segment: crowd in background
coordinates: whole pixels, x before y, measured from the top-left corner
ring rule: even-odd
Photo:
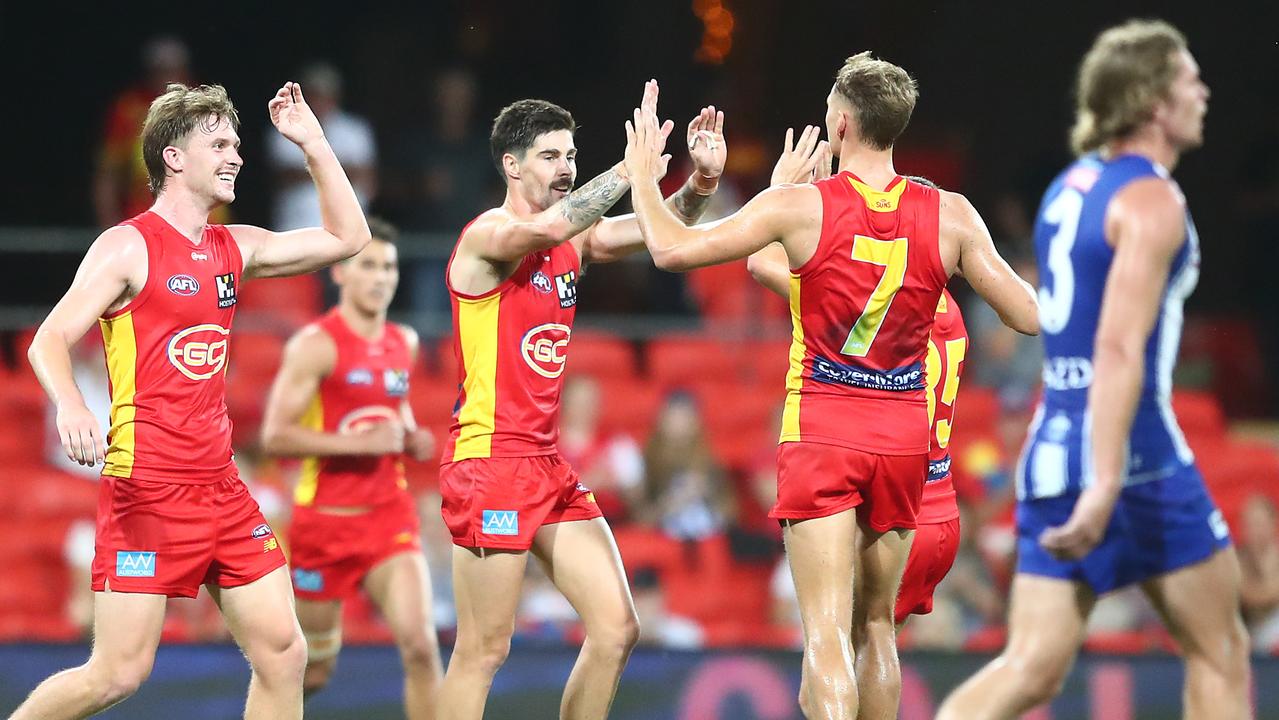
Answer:
[[[575,368],[572,346],[561,409],[560,451],[590,487],[619,540],[647,642],[676,647],[753,643],[795,647],[799,637],[793,586],[782,556],[780,528],[766,516],[775,496],[775,442],[783,371],[752,378],[768,406],[749,430],[745,448],[726,454],[707,423],[708,405],[727,400],[698,387],[696,376],[680,383],[654,374],[653,342],[619,336],[638,366],[630,383],[659,398],[643,427],[610,421],[631,411],[608,378]],[[972,348],[959,394],[954,466],[963,524],[961,555],[938,591],[933,614],[912,619],[902,634],[904,646],[949,649],[999,648],[1015,542],[1011,475],[1038,392],[1042,352],[1037,339],[1018,336],[960,288]],[[451,237],[479,211],[500,202],[501,186],[487,148],[487,119],[478,115],[478,78],[463,67],[442,68],[434,77],[433,115],[402,137],[388,137],[343,103],[343,72],[331,63],[316,62],[299,69],[299,80],[364,206],[420,237]],[[729,327],[738,339],[773,341],[785,336],[786,306],[752,284],[743,265],[709,269],[684,278],[634,266],[604,275],[610,297],[601,309],[611,312],[661,312],[694,317],[708,338]],[[145,45],[143,77],[115,99],[105,116],[98,165],[89,191],[100,227],[111,225],[149,206],[137,132],[149,103],[168,81],[194,82],[187,46],[175,37],[161,37]],[[1260,475],[1219,482],[1244,572],[1243,609],[1259,652],[1279,651],[1279,516],[1275,503],[1279,461],[1257,460]],[[87,578],[93,549],[92,472],[62,458],[47,409],[42,432],[26,417],[46,468],[79,476],[61,487],[86,499],[45,527],[68,569],[55,594],[62,622],[28,629],[2,622],[9,600],[0,597],[0,636],[62,637],[89,627],[91,607]],[[1189,328],[1181,382],[1194,390],[1184,404],[1202,416],[1232,414],[1252,400],[1224,394],[1241,341],[1207,321]],[[1091,648],[1132,652],[1171,646],[1140,592],[1118,592],[1103,599],[1089,626]],[[272,225],[280,230],[319,224],[319,209],[299,151],[275,133],[265,133],[272,181]],[[258,456],[254,411],[233,406],[240,471],[274,526],[287,526],[294,466]],[[441,522],[432,468],[409,468],[422,511],[424,545],[433,574],[437,623],[446,634],[452,626],[449,535]],[[522,639],[573,640],[579,632],[572,609],[531,563],[518,625]],[[729,170],[712,214],[727,214],[758,189],[781,142],[731,132]],[[1008,191],[984,214],[1003,252],[1022,276],[1034,283],[1035,265],[1028,248],[1034,196]],[[447,311],[443,247],[407,255],[397,309]],[[434,390],[412,396],[434,432],[446,432],[450,380],[446,336],[420,362],[421,381]],[[208,599],[175,600],[166,632],[174,639],[225,639],[225,629]],[[105,428],[109,403],[100,346],[89,338],[76,349],[76,380]],[[898,169],[932,176],[944,185],[962,175],[962,154],[937,146],[900,152]],[[348,629],[357,639],[384,640],[389,637],[366,605],[348,607]],[[1223,428],[1189,434],[1211,452],[1249,441]],[[1258,226],[1272,223],[1279,203],[1261,191],[1251,198]],[[296,301],[312,311],[322,307],[323,280],[318,277]],[[15,360],[6,371],[14,389],[28,371]],[[590,276],[583,280],[583,318],[591,317]],[[36,408],[26,377],[22,408]],[[257,386],[270,380],[270,366],[256,369]],[[304,319],[301,313],[276,328],[282,333]],[[252,321],[254,309],[246,306],[236,322]],[[730,352],[753,353],[744,343]]]

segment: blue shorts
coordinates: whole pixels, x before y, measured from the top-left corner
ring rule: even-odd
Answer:
[[[1103,539],[1087,557],[1079,561],[1057,560],[1040,546],[1038,540],[1044,529],[1064,524],[1068,519],[1079,495],[1075,494],[1019,502],[1016,512],[1018,540],[1018,573],[1051,577],[1085,583],[1098,595],[1174,571],[1203,561],[1230,544],[1229,531],[1220,512],[1208,494],[1199,471],[1192,464],[1173,477],[1136,484],[1123,489]]]

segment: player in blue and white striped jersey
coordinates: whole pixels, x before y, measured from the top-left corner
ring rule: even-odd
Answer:
[[[943,705],[938,720],[1013,718],[1057,695],[1084,638],[1086,622],[1098,595],[1139,582],[1182,648],[1186,662],[1184,718],[1249,718],[1247,637],[1239,612],[1239,568],[1224,521],[1211,499],[1170,407],[1171,379],[1182,328],[1183,303],[1198,281],[1199,242],[1182,194],[1169,174],[1183,151],[1199,146],[1209,93],[1181,33],[1162,21],[1132,21],[1102,33],[1082,62],[1078,82],[1078,115],[1071,139],[1080,157],[1047,188],[1035,227],[1041,331],[1045,344],[1044,392],[1017,469],[1018,564],[1010,605],[1008,644],[1003,654],[954,692]]]

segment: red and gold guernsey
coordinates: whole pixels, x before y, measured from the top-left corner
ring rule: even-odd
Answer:
[[[139,294],[127,306],[100,318],[112,400],[104,475],[177,484],[212,484],[235,474],[231,443],[231,426],[225,402],[225,373],[236,294],[244,269],[238,244],[224,225],[206,225],[200,244],[193,243],[155,213],[147,211],[121,224],[135,228],[143,237],[147,251],[147,278]]]
[[[926,360],[926,373],[928,388],[928,410],[932,433],[928,474],[917,516],[917,523],[943,523],[960,517],[951,474],[951,457],[948,449],[954,421],[955,404],[968,346],[968,336],[958,305],[948,291],[944,291],[937,307]]]
[[[830,444],[883,455],[915,455],[929,452],[928,405],[924,367],[934,312],[947,279],[938,248],[939,192],[899,176],[883,191],[872,189],[851,173],[843,172],[816,184],[821,193],[823,212],[821,235],[813,257],[791,273],[790,295],[793,335],[780,441]]]
[[[304,426],[320,432],[345,434],[359,432],[370,424],[399,418],[402,404],[409,390],[409,376],[412,360],[408,342],[400,326],[385,322],[381,338],[372,342],[353,332],[335,307],[315,323],[335,344],[337,356],[333,371],[321,381],[318,390],[302,420]],[[373,506],[392,500],[407,489],[402,456],[397,453],[377,456],[334,456],[305,458],[294,496],[295,503],[302,506]]]
[[[575,314],[580,265],[576,250],[569,242],[550,249],[534,252],[524,257],[514,274],[495,289],[480,295],[465,295],[450,287],[454,329],[454,352],[458,362],[460,388],[449,439],[442,455],[442,464],[473,458],[540,456],[555,453],[558,434],[558,410],[567,350]]]

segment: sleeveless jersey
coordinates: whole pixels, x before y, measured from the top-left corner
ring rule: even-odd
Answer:
[[[337,356],[333,371],[322,380],[302,421],[305,426],[320,432],[344,434],[358,432],[369,424],[399,418],[402,404],[409,390],[409,375],[412,359],[408,342],[400,326],[387,322],[379,340],[370,341],[353,332],[335,307],[315,323],[335,344]],[[312,457],[305,458],[294,498],[297,505],[338,506],[363,506],[376,505],[394,499],[398,493],[407,489],[402,456],[398,454]]]
[[[1029,478],[1019,478],[1017,490],[1021,498],[1051,497],[1078,492],[1091,482],[1087,396],[1093,377],[1093,354],[1105,284],[1115,252],[1105,239],[1105,217],[1110,200],[1129,183],[1144,178],[1169,178],[1166,170],[1146,158],[1128,154],[1107,161],[1091,154],[1070,165],[1047,189],[1036,221],[1034,239],[1040,278],[1039,297],[1041,333],[1045,344],[1044,393],[1030,431]],[[1157,320],[1145,347],[1145,374],[1131,432],[1125,486],[1173,476],[1194,460],[1174,417],[1170,402],[1173,370],[1179,346],[1185,300],[1198,282],[1199,251],[1197,233],[1187,212],[1185,241],[1173,260]]]
[[[957,518],[959,514],[951,472],[952,462],[949,449],[954,420],[955,404],[968,346],[968,338],[959,306],[945,289],[938,304],[928,347],[926,370],[928,389],[928,408],[932,431],[928,473],[917,518],[918,523],[942,523]]]
[[[821,234],[814,256],[791,273],[790,298],[793,332],[781,440],[825,443],[886,455],[924,454],[929,451],[929,425],[924,367],[935,308],[947,279],[938,251],[939,192],[898,176],[884,192],[874,190],[847,171],[815,184],[821,192],[823,215]]]
[[[229,337],[243,265],[238,244],[223,225],[206,225],[199,245],[192,242],[150,210],[122,223],[138,230],[147,248],[147,278],[138,296],[119,311],[100,317],[112,401],[104,475],[180,484],[211,484],[235,474],[231,444],[231,426],[225,402],[225,377]]]
[[[459,293],[449,284],[455,330],[453,344],[459,370],[460,387],[449,439],[442,456],[442,464],[472,458],[537,456],[555,453],[558,434],[558,413],[563,374],[576,306],[576,285],[581,266],[575,248],[569,242],[524,256],[514,274],[492,291],[476,296]]]

